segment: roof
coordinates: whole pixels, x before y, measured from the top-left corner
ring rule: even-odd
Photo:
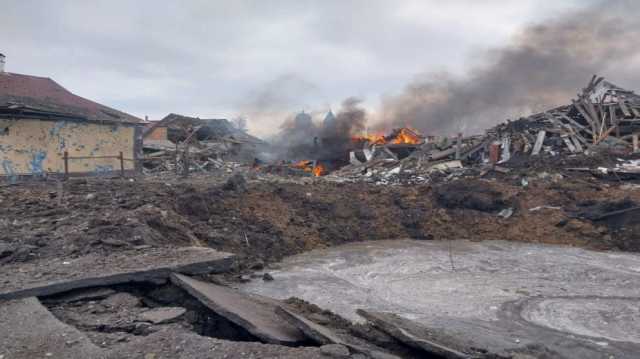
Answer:
[[[100,104],[76,95],[49,78],[4,72],[0,74],[0,108],[25,109],[52,112],[60,114],[67,114],[93,121],[136,123],[143,121],[139,118]]]
[[[242,131],[235,128],[229,120],[225,119],[203,119],[171,113],[159,121],[157,121],[152,125],[145,128],[143,132],[143,138],[145,138],[155,129],[159,127],[166,127],[172,129],[178,129],[188,131],[194,128],[198,128],[197,134],[200,139],[213,138],[221,138],[234,139],[246,142],[261,144],[265,142]]]

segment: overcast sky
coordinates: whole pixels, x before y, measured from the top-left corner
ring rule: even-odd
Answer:
[[[310,111],[337,108],[344,98],[351,96],[363,98],[367,107],[375,111],[382,96],[400,92],[405,85],[421,73],[439,71],[461,74],[488,50],[505,44],[525,26],[584,6],[590,1],[496,0],[436,0],[334,1],[330,0],[244,1],[162,1],[0,0],[0,51],[7,56],[6,71],[51,77],[72,92],[138,116],[157,120],[171,112],[202,117],[231,117],[241,114],[248,115],[252,133],[263,135],[276,130],[284,112],[304,109]]]

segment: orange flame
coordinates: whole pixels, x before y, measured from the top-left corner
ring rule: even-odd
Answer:
[[[302,160],[291,165],[291,167],[303,170],[303,171],[311,173],[317,177],[327,174],[327,170],[326,167],[319,163],[313,164],[314,161],[310,160]]]
[[[395,138],[390,143],[397,144],[418,144],[422,143],[422,140],[416,131],[406,128],[402,128],[397,134]]]
[[[317,163],[312,172],[313,172],[314,176],[318,177],[326,174],[326,169],[322,164],[318,163]]]
[[[371,144],[377,144],[381,145],[388,144],[419,144],[423,142],[422,138],[417,131],[409,128],[403,128],[396,130],[391,136],[386,136],[379,134],[371,134],[369,135],[355,136],[351,138],[355,142],[368,142]]]
[[[311,172],[313,168],[313,161],[309,160],[302,160],[291,165],[291,167],[301,169],[305,171],[306,172]]]
[[[387,142],[384,135],[378,134],[371,134],[369,135],[352,137],[354,141],[362,141],[362,142],[366,141],[372,144],[384,144]]]

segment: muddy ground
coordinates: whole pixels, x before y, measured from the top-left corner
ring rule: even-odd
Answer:
[[[245,171],[235,175],[215,174],[182,178],[160,176],[130,179],[74,179],[64,182],[42,181],[0,186],[0,264],[28,269],[53,260],[64,261],[88,254],[104,254],[127,250],[192,246],[205,246],[239,255],[237,271],[223,276],[214,276],[207,279],[223,282],[250,279],[249,272],[277,267],[276,262],[287,256],[315,249],[357,241],[413,238],[421,240],[502,240],[564,244],[594,249],[640,251],[640,185],[628,180],[595,177],[587,173],[556,170],[569,164],[530,163],[525,167],[516,167],[508,173],[472,171],[454,181],[443,175],[430,184],[403,186],[382,186],[364,183],[338,183],[319,178],[289,176],[281,177]],[[127,302],[125,313],[110,298],[66,304],[46,303],[57,318],[88,333],[95,345],[109,347],[141,337],[152,337],[158,333],[183,331],[239,341],[244,337],[227,324],[192,301],[179,296],[163,303],[158,288],[128,288],[116,288],[116,299]],[[371,327],[353,324],[316,307],[292,298],[287,304],[317,323],[368,342],[393,349],[393,341]],[[140,326],[140,316],[146,311],[164,306],[186,308],[186,315],[166,324]],[[398,347],[396,353],[410,358]]]
[[[0,187],[0,264],[72,257],[90,253],[110,252],[134,248],[201,245],[236,253],[247,259],[242,263],[255,268],[295,253],[355,241],[403,238],[447,240],[466,239],[474,240],[495,239],[566,244],[598,249],[640,250],[637,227],[640,211],[631,210],[640,202],[640,187],[629,182],[604,181],[584,174],[551,173],[542,171],[525,176],[521,174],[492,174],[487,178],[467,178],[431,185],[401,186],[377,186],[369,184],[332,183],[318,179],[302,185],[297,181],[262,181],[237,179],[228,183],[223,178],[209,177],[186,180],[154,180],[84,179],[65,182],[60,185],[49,182]],[[621,214],[606,215],[621,210]]]

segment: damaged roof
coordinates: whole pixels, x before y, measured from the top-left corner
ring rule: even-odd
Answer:
[[[198,128],[198,138],[202,140],[214,138],[228,138],[246,142],[250,142],[258,144],[264,144],[264,142],[258,138],[250,135],[243,131],[239,130],[227,119],[203,119],[171,113],[161,120],[146,128],[143,133],[143,139],[156,128],[161,127],[166,127],[170,129],[188,130],[194,128]]]
[[[44,112],[51,112],[59,114],[67,114],[75,117],[93,121],[107,122],[136,123],[143,122],[140,118],[131,115],[100,104],[76,95],[49,78],[4,72],[0,74],[0,109],[7,109],[15,111],[26,110],[34,110]]]

